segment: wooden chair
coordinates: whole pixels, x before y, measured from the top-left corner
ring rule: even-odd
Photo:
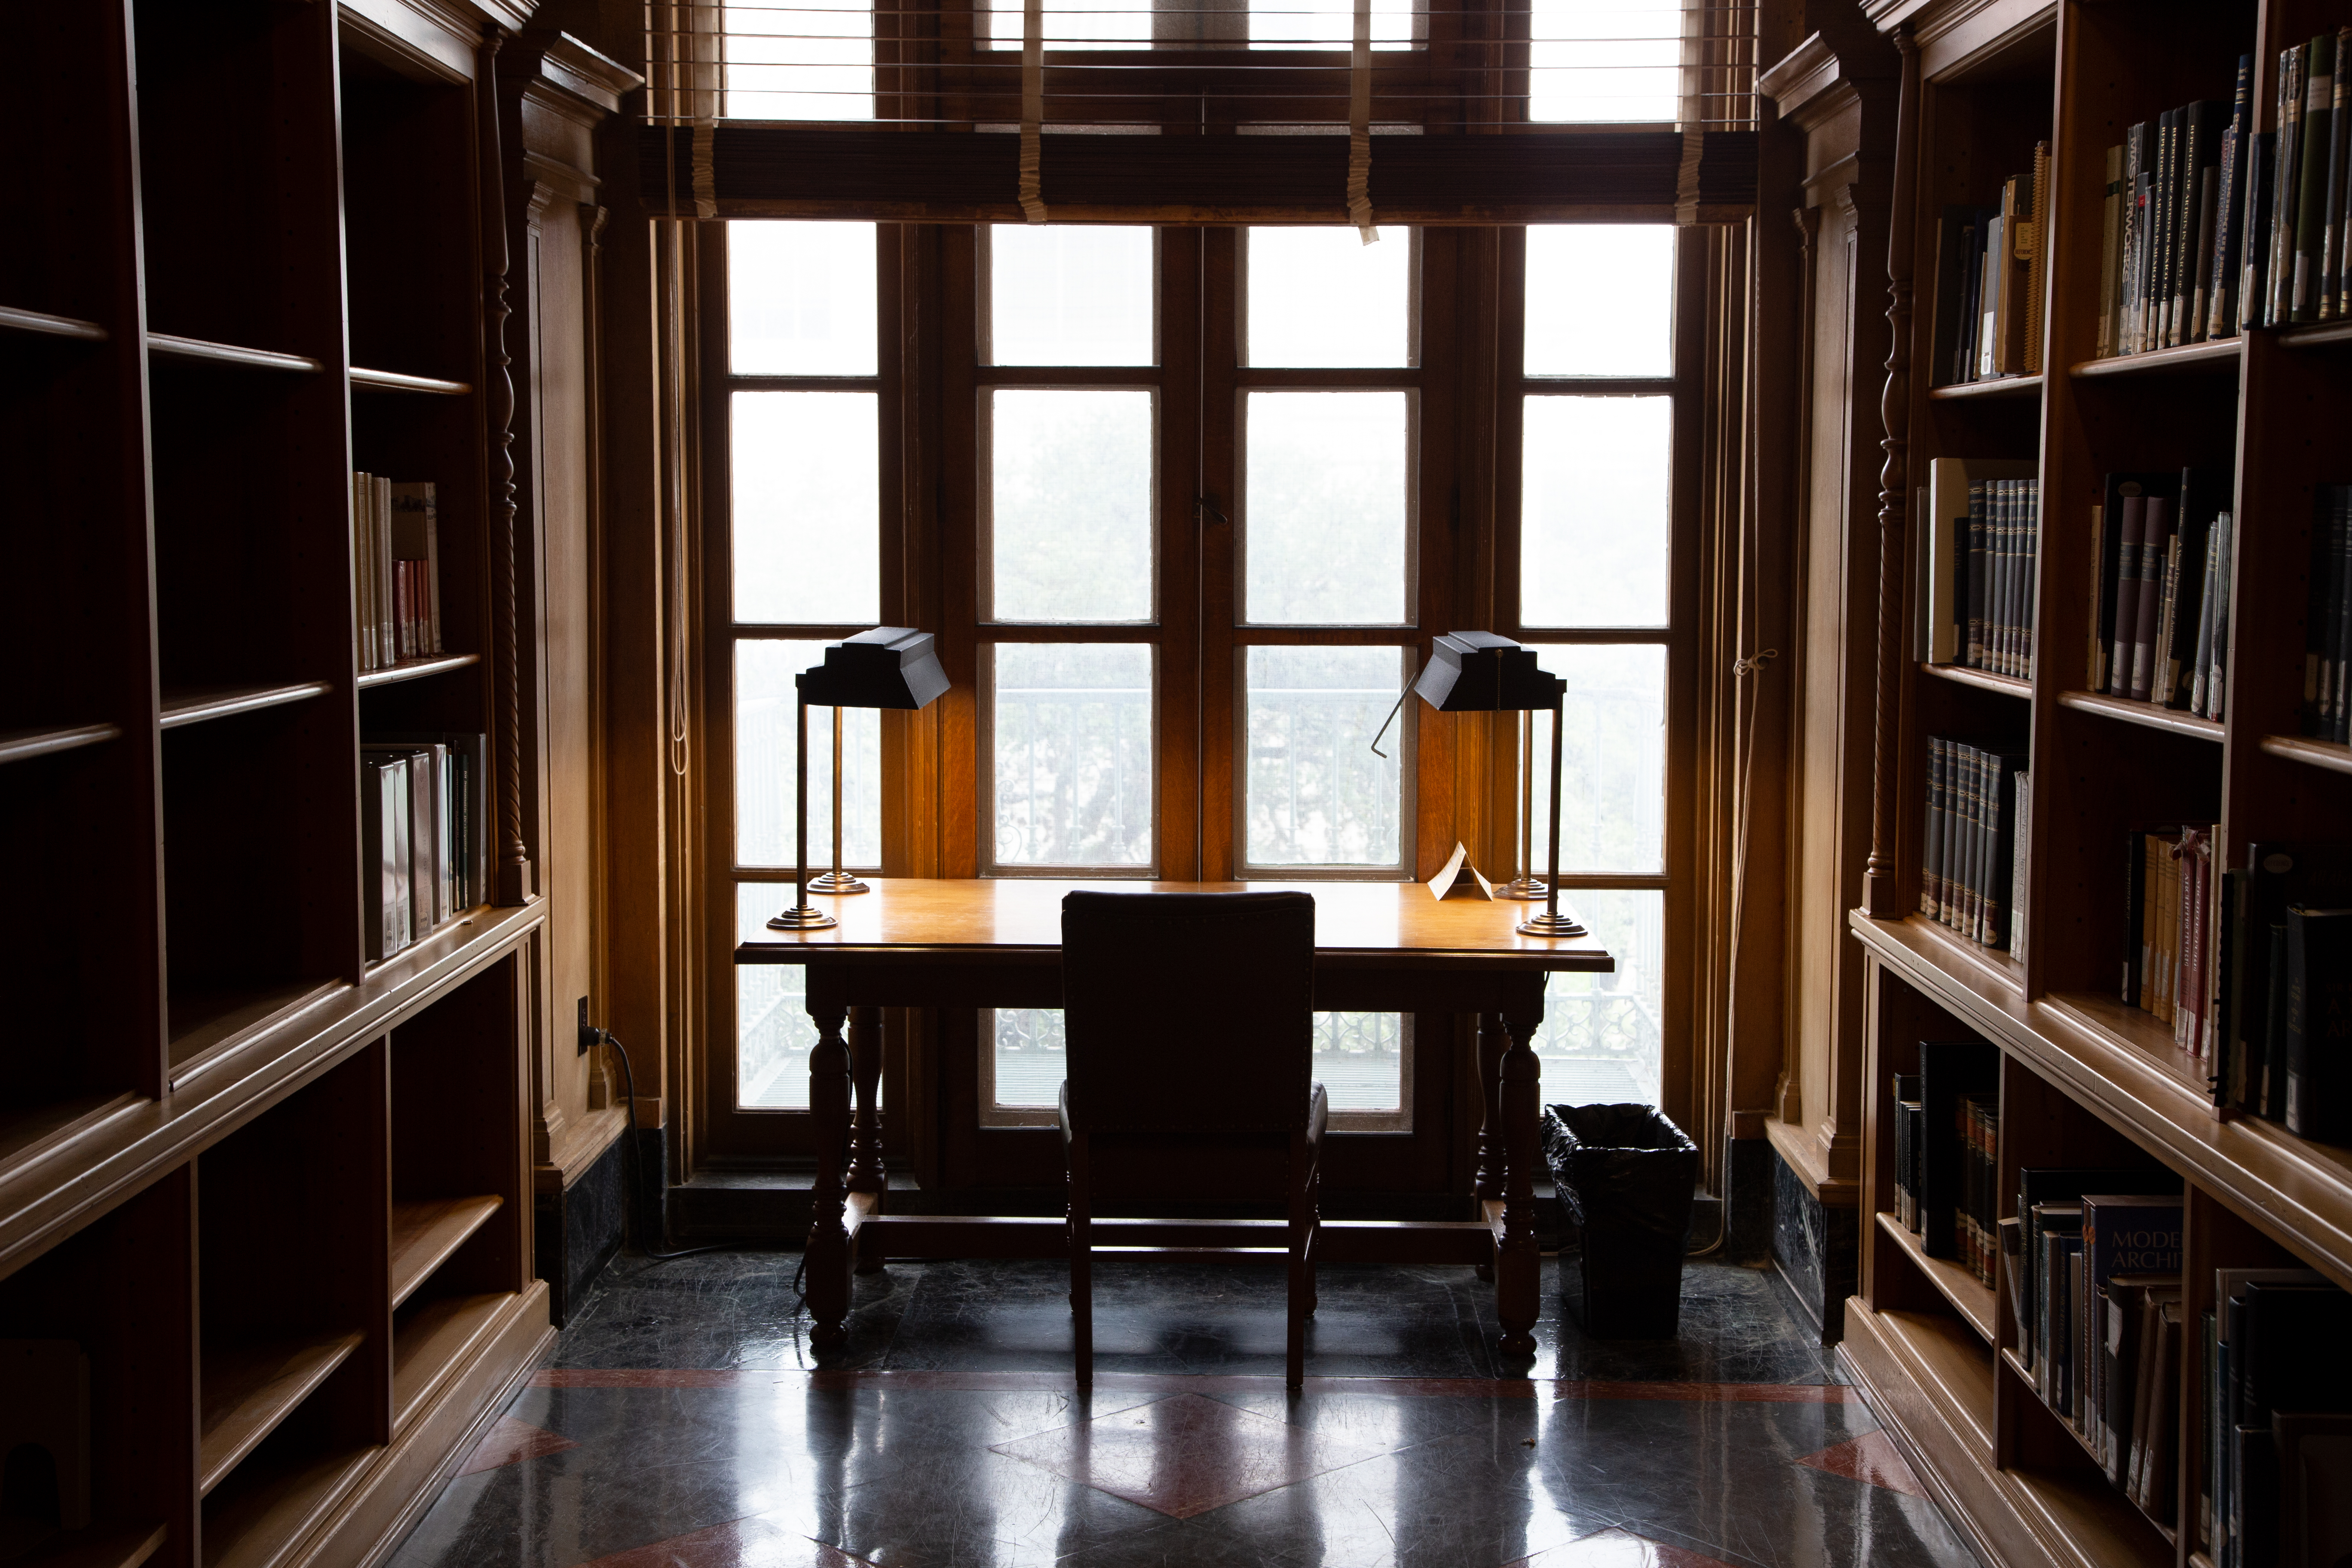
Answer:
[[[1092,1371],[1090,1228],[1097,1194],[1095,1155],[1115,1148],[1147,1152],[1286,1152],[1288,1308],[1286,1372],[1292,1388],[1302,1381],[1306,1321],[1314,1310],[1313,1250],[1318,1230],[1318,1158],[1328,1110],[1324,1089],[1311,1080],[1314,900],[1302,892],[1127,893],[1076,891],[1063,900],[1064,1009],[1068,1061],[1059,1104],[1068,1180],[1068,1236],[1077,1381],[1090,1385]]]

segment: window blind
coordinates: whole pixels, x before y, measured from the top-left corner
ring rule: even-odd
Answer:
[[[1674,0],[927,0],[922,4],[656,3],[647,8],[650,79],[640,146],[648,205],[678,217],[832,217],[953,222],[1249,222],[1464,224],[1578,221],[1735,222],[1753,209],[1755,160],[1753,5]]]

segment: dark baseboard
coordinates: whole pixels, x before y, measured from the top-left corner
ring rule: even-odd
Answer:
[[[622,1247],[625,1163],[625,1133],[583,1171],[570,1187],[534,1195],[534,1271],[549,1285],[551,1316],[560,1328],[577,1309],[591,1285]]]
[[[1818,1330],[1823,1344],[1834,1344],[1843,1336],[1843,1301],[1857,1289],[1859,1263],[1859,1217],[1856,1209],[1824,1205],[1778,1154],[1772,1152],[1772,1220],[1770,1255],[1776,1277],[1783,1283],[1795,1305]]]

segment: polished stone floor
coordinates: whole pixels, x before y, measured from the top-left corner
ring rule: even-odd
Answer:
[[[1495,1364],[1491,1292],[1465,1268],[1323,1268],[1304,1393],[1282,1390],[1283,1288],[1279,1268],[1097,1261],[1097,1385],[1083,1397],[1070,1382],[1066,1274],[1059,1264],[929,1262],[860,1279],[849,1346],[819,1361],[791,1293],[794,1254],[719,1254],[661,1264],[624,1257],[598,1285],[543,1368],[451,1478],[394,1568],[956,1568],[1279,1565],[1283,1568],[1973,1567],[1973,1558],[1760,1270],[1703,1261],[1685,1268],[1682,1337],[1670,1342],[1592,1342],[1560,1320],[1555,1260],[1546,1259],[1546,1314],[1532,1378]]]

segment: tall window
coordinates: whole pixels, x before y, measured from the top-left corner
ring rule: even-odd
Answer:
[[[1560,867],[1572,889],[1562,895],[1619,961],[1613,975],[1553,977],[1538,1042],[1547,1095],[1572,1100],[1659,1101],[1664,1034],[1665,911],[1672,883],[1665,795],[1670,683],[1689,677],[1674,668],[1676,231],[1669,226],[1559,226],[1527,230],[1521,377],[1516,393],[1521,424],[1518,617],[1526,640],[1540,644],[1543,667],[1565,678]],[[1535,865],[1548,864],[1548,818],[1539,811],[1534,823]],[[1550,745],[1549,714],[1535,726],[1538,779]]]
[[[739,938],[763,932],[765,920],[789,900],[781,880],[796,862],[796,674],[820,660],[824,643],[877,623],[880,615],[880,401],[876,226],[869,224],[781,222],[729,225],[725,393],[730,492],[726,645],[733,698],[733,871]],[[761,967],[736,971],[737,1042],[730,1104],[735,1109],[804,1109],[808,1102],[807,1054],[815,1036],[805,1013],[801,968]],[[844,710],[842,849],[846,865],[878,868],[881,854],[879,715],[872,710]],[[818,709],[811,730],[809,851],[812,865],[828,864],[833,842],[833,711]]]
[[[971,638],[971,868],[986,877],[1188,878],[1204,862],[1252,880],[1406,879],[1417,874],[1415,710],[1376,753],[1370,746],[1428,636],[1454,623],[1420,584],[1427,396],[1491,395],[1520,453],[1500,518],[1506,595],[1496,617],[1563,679],[1563,897],[1619,959],[1615,975],[1555,978],[1538,1048],[1559,1099],[1660,1100],[1683,870],[1667,793],[1675,706],[1689,685],[1675,615],[1677,572],[1676,232],[1667,225],[1531,227],[1501,309],[1511,348],[1491,395],[1423,382],[1422,236],[1396,229],[1370,247],[1345,228],[1171,229],[1008,226],[969,231],[966,374],[943,416],[961,420],[971,520],[966,616]],[[881,619],[886,407],[874,225],[740,221],[727,226],[727,679],[731,683],[734,915],[748,937],[780,906],[793,855],[793,679],[829,641]],[[803,1108],[810,1029],[794,967],[736,971],[733,1060],[713,1072],[734,1112]],[[1317,1068],[1346,1128],[1404,1129],[1412,1098],[1411,1020],[1389,1015],[1319,1016]],[[1064,1068],[1058,1014],[1009,1009],[979,1018],[979,1118],[984,1126],[1048,1122]],[[853,869],[882,862],[882,749],[877,714],[851,711],[845,723],[843,853]],[[832,713],[812,714],[811,862],[831,855]],[[1534,731],[1534,864],[1545,864],[1544,775],[1551,718],[1539,715]],[[1202,289],[1210,244],[1230,245],[1229,284]]]

